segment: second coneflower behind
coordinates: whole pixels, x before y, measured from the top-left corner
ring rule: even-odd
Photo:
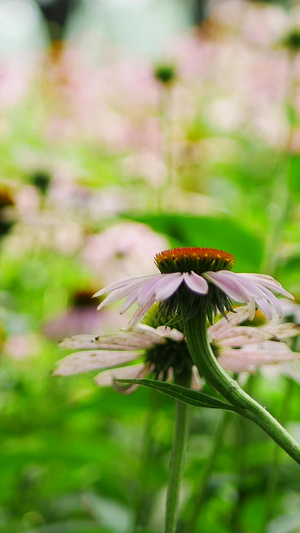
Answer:
[[[116,384],[115,379],[136,379],[147,376],[160,380],[172,381],[175,374],[187,368],[192,369],[192,389],[201,389],[201,379],[190,355],[183,333],[177,329],[163,326],[153,327],[147,324],[138,324],[130,331],[121,331],[107,335],[96,336],[86,335],[77,335],[65,339],[59,344],[62,349],[80,350],[67,356],[59,361],[53,375],[58,376],[66,376],[100,370],[94,381],[100,386],[114,386],[119,392],[130,393],[138,387],[134,384],[121,387]],[[300,354],[293,352],[283,340],[300,334],[300,328],[293,324],[279,324],[271,327],[266,324],[256,326],[242,325],[250,316],[247,306],[241,306],[218,320],[208,328],[208,334],[213,352],[224,369],[235,372],[253,372],[260,367],[299,360]],[[155,323],[155,313],[151,313],[151,322]]]

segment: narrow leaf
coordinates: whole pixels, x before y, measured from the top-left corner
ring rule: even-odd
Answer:
[[[241,413],[241,409],[221,400],[201,392],[192,390],[185,387],[170,383],[149,379],[144,378],[140,379],[116,379],[115,382],[127,384],[132,383],[146,386],[157,390],[169,396],[185,403],[199,407],[229,410],[234,412]]]

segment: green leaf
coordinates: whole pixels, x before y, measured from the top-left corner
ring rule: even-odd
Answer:
[[[209,216],[205,217],[197,216],[169,214],[165,215],[145,214],[147,215],[128,215],[128,217],[138,222],[145,223],[158,232],[166,234],[170,239],[171,246],[194,246],[215,248],[223,250],[233,254],[236,258],[236,271],[254,272],[258,272],[262,259],[262,252],[263,248],[262,243],[258,236],[252,233],[246,228],[242,224],[240,220],[236,220],[228,216]]]
[[[208,408],[229,410],[234,412],[241,413],[241,409],[238,408],[214,397],[208,395],[204,393],[171,383],[164,382],[155,380],[142,378],[143,379],[116,379],[116,383],[121,383],[128,384],[133,383],[146,386],[157,390],[169,396],[185,403],[199,407],[204,407]]]

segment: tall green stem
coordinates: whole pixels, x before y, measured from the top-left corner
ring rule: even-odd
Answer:
[[[242,415],[256,423],[300,465],[300,446],[267,410],[241,389],[239,385],[235,380],[231,379],[219,364],[211,349],[207,336],[206,316],[203,312],[184,322],[185,323],[185,333],[190,353],[199,372],[220,394],[232,404],[242,409]]]
[[[189,428],[189,406],[181,401],[176,400],[175,405],[175,422],[173,446],[171,454],[168,486],[166,504],[165,533],[175,533],[176,529],[178,513],[178,506],[179,502],[181,481],[183,472],[186,446]],[[188,387],[190,386],[191,376],[182,374],[175,377],[175,383]]]

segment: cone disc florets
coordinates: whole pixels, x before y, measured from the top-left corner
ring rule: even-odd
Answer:
[[[232,254],[219,250],[210,248],[190,247],[183,247],[164,251],[155,256],[154,261],[161,273],[188,272],[194,272],[199,275],[207,271],[231,270],[235,263],[235,259]]]
[[[169,274],[178,272],[187,273],[195,272],[199,276],[206,272],[216,272],[222,270],[231,270],[235,263],[235,259],[232,254],[219,250],[210,248],[190,247],[183,247],[164,251],[156,255],[154,259],[156,265],[162,274]],[[206,314],[209,321],[212,323],[214,315],[219,311],[225,316],[228,311],[232,309],[231,301],[224,292],[219,290],[216,286],[209,284],[207,293],[202,295],[196,293],[188,289],[183,283],[176,292],[169,298],[160,304],[159,312],[165,319],[170,316],[174,317],[168,322],[171,324],[183,319],[188,319],[194,316],[199,311]]]

